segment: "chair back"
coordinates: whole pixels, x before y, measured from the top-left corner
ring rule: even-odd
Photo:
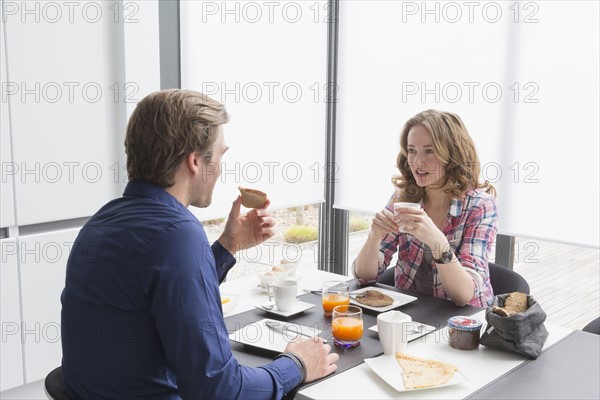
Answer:
[[[593,333],[599,335],[600,335],[600,317],[599,317],[590,322],[582,329],[584,332]]]
[[[46,376],[44,383],[44,387],[46,395],[49,400],[70,400],[65,390],[63,374],[62,367],[57,367]]]
[[[395,286],[395,266],[386,269],[378,279],[378,283],[387,285],[391,286]]]
[[[490,281],[495,295],[504,294],[514,292],[521,292],[530,295],[530,287],[526,280],[518,273],[506,267],[501,266],[491,262],[489,262]]]

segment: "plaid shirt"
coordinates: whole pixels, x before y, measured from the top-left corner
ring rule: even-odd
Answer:
[[[443,232],[446,236],[451,247],[460,263],[471,276],[474,282],[474,295],[468,304],[481,307],[487,307],[492,301],[494,296],[490,281],[488,265],[488,258],[497,230],[497,212],[495,198],[481,189],[467,191],[464,200],[452,199],[449,211],[444,225]],[[396,265],[395,276],[396,287],[409,290],[414,290],[413,284],[418,268],[424,260],[424,251],[427,245],[411,235],[403,233],[388,233],[382,240],[380,249],[377,278],[379,277],[389,265],[394,254],[399,250],[398,261]],[[433,280],[433,296],[450,299],[443,289],[435,262],[431,261]],[[385,207],[393,213],[394,195]],[[359,278],[359,282],[365,285],[376,281],[365,281]]]

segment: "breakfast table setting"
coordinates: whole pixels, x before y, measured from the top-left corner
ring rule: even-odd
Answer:
[[[547,333],[542,341],[537,338],[538,352],[533,355],[496,346],[480,344],[480,338],[494,331],[493,320],[486,309],[468,305],[460,307],[449,301],[380,284],[361,288],[354,279],[320,270],[314,265],[276,267],[268,276],[250,276],[223,282],[220,287],[225,321],[234,355],[240,364],[254,367],[268,363],[284,350],[289,341],[318,336],[325,340],[339,356],[336,372],[315,382],[305,383],[286,397],[300,399],[497,398],[539,398],[600,398],[599,379],[600,336],[541,322],[540,329]],[[345,301],[337,302],[340,296],[345,296]]]

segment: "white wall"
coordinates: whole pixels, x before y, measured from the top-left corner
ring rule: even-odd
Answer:
[[[6,92],[10,103],[13,156],[18,170],[15,176],[18,225],[26,225],[89,216],[108,200],[117,195],[121,188],[114,172],[122,172],[116,165],[124,148],[117,132],[124,128],[117,124],[125,100],[120,90],[125,84],[122,63],[120,25],[114,22],[113,2],[90,2],[86,12],[73,11],[73,22],[52,23],[40,5],[40,21],[36,22],[33,15],[6,15],[6,30],[9,80]],[[102,13],[96,22],[95,12]],[[135,92],[133,87],[127,95]],[[26,5],[17,5],[21,9]]]
[[[13,176],[11,171],[13,167],[11,151],[11,146],[8,102],[4,100],[4,95],[0,107],[0,113],[2,117],[0,119],[0,140],[1,174],[0,209],[0,227],[6,227],[15,225],[14,208]],[[3,18],[0,18],[0,70],[2,83],[7,82],[4,31],[4,25]]]
[[[15,239],[2,239],[0,242],[2,258],[0,272],[0,314],[2,321],[2,333],[0,343],[0,390],[6,389],[20,385],[24,383],[21,338],[21,325],[18,266],[17,262],[18,258],[17,244]]]
[[[41,379],[61,362],[60,329],[60,295],[64,287],[65,269],[70,247],[79,229],[77,219],[91,216],[106,202],[121,194],[126,178],[123,140],[127,115],[145,95],[160,88],[158,1],[122,2],[87,1],[71,2],[36,1],[32,2],[2,2],[2,89],[1,148],[2,166],[1,199],[2,203],[1,226],[9,237],[2,239],[2,364],[0,391],[25,383]],[[19,326],[18,335],[11,332],[13,322]]]
[[[21,331],[24,349],[25,379],[27,383],[44,378],[50,371],[60,365],[62,356],[61,347],[60,315],[61,311],[60,295],[64,287],[66,264],[71,247],[80,229],[70,229],[48,233],[28,235],[19,239],[18,244],[19,248],[20,282],[22,301],[22,324]]]

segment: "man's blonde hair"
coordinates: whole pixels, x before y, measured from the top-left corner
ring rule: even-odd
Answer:
[[[192,152],[197,152],[202,155],[206,163],[210,161],[220,125],[225,124],[229,118],[224,105],[201,93],[188,90],[171,89],[151,93],[139,103],[129,119],[125,141],[125,148],[127,156],[127,169],[129,180],[140,179],[153,183],[164,188],[171,187],[174,183],[175,172],[184,158]]]

